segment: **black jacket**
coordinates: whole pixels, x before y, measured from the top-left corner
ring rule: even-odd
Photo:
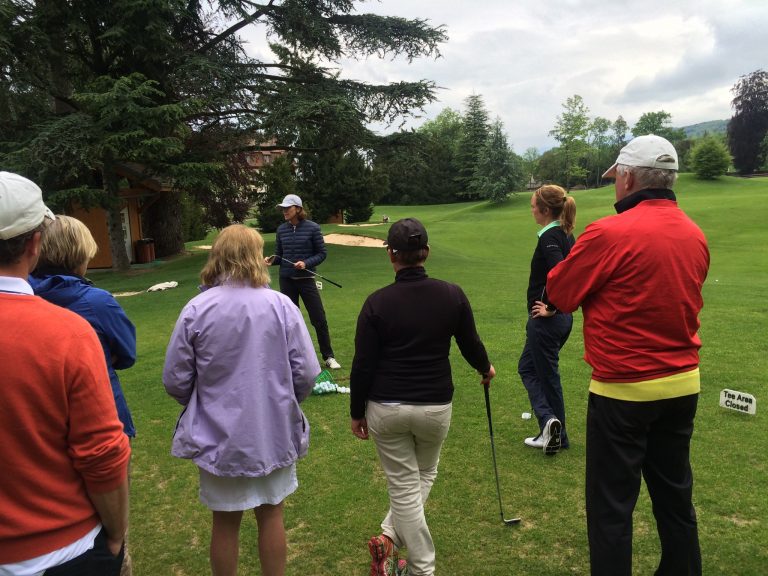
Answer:
[[[561,226],[556,226],[547,230],[540,236],[532,258],[527,297],[527,304],[529,312],[537,299],[549,304],[545,291],[546,281],[548,272],[568,256],[575,242],[574,236],[570,234],[566,235]]]
[[[358,317],[354,357],[350,378],[350,416],[357,419],[364,417],[367,400],[413,404],[446,404],[452,400],[453,387],[449,357],[451,340],[454,336],[461,352],[468,363],[479,372],[488,372],[490,365],[486,350],[476,330],[472,309],[462,289],[456,285],[428,277],[423,267],[400,269],[394,283],[376,291],[367,298]]]

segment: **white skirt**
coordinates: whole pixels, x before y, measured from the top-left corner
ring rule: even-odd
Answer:
[[[277,505],[298,488],[298,484],[296,472],[296,464],[294,463],[287,467],[276,469],[266,476],[262,477],[226,477],[216,476],[200,468],[200,488],[199,495],[201,503],[213,511],[241,511],[253,509],[264,504]]]

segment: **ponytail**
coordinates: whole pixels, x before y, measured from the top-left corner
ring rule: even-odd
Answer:
[[[535,200],[539,210],[548,209],[554,218],[560,220],[560,226],[566,234],[571,234],[575,226],[576,210],[575,200],[562,187],[555,185],[545,185],[534,191]]]
[[[571,234],[575,226],[576,212],[576,204],[573,197],[569,195],[564,197],[562,211],[560,215],[560,225],[567,235]]]

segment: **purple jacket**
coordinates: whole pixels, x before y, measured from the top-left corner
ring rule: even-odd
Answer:
[[[255,288],[226,284],[206,290],[194,298],[183,308],[168,345],[163,374],[163,382],[167,392],[185,407],[179,418],[173,440],[172,455],[193,460],[198,466],[217,476],[264,476],[276,469],[288,466],[307,453],[309,438],[309,425],[298,404],[311,393],[320,369],[313,345],[300,311],[286,296],[267,287]]]

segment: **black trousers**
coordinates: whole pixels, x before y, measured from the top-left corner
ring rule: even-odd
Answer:
[[[312,324],[315,330],[319,347],[323,359],[334,357],[325,312],[319,292],[313,278],[295,280],[290,278],[279,277],[280,291],[291,299],[299,307],[299,297],[303,301]]]
[[[113,556],[108,549],[106,539],[106,532],[103,528],[96,537],[93,548],[67,562],[46,570],[43,576],[119,576],[123,560],[125,547],[123,546],[117,557]]]
[[[655,574],[659,576],[683,575],[700,576],[702,570],[696,516],[692,502],[693,477],[690,464],[690,443],[699,394],[671,399],[647,402],[632,402],[613,399],[590,393],[587,414],[586,477],[586,511],[592,576],[630,576],[632,564],[632,518],[639,492],[642,475],[647,485],[661,543],[661,559]]]

